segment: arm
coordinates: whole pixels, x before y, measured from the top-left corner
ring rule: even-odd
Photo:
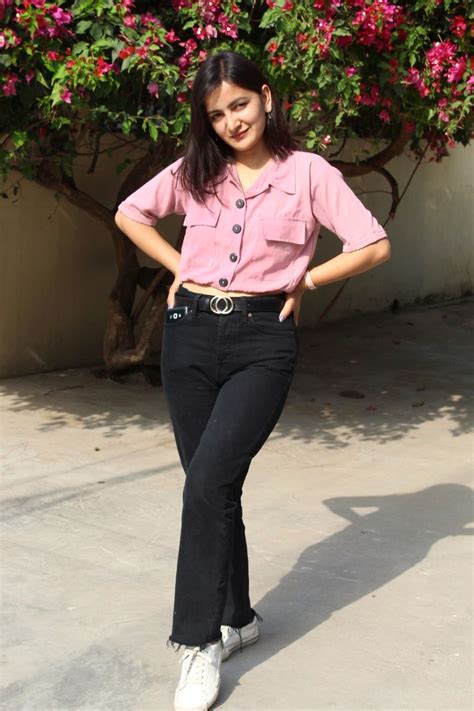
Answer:
[[[358,250],[350,252],[342,252],[335,257],[315,267],[310,270],[310,275],[313,282],[316,286],[327,284],[362,273],[371,269],[380,264],[389,260],[391,256],[391,247],[388,238],[382,238],[378,241],[368,245]],[[303,291],[307,289],[303,281]]]
[[[332,283],[365,272],[390,259],[392,250],[385,230],[345,182],[341,172],[332,166],[320,156],[315,156],[310,166],[310,185],[312,212],[317,221],[337,236],[343,244],[343,250],[339,255],[310,270],[310,277],[315,286]],[[296,288],[288,297],[280,316],[285,318],[293,311],[296,323],[298,323],[301,297],[308,289],[303,277]]]
[[[117,211],[115,217],[115,223],[124,234],[140,249],[146,254],[168,269],[176,276],[179,272],[180,254],[174,247],[168,243],[165,239],[153,226],[138,222]]]

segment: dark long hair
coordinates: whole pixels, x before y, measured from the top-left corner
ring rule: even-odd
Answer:
[[[216,193],[216,185],[224,174],[228,158],[233,156],[233,149],[218,136],[212,127],[206,112],[204,101],[207,95],[226,81],[261,95],[262,84],[267,84],[271,90],[272,102],[272,121],[267,121],[263,136],[269,150],[274,158],[284,159],[293,151],[297,149],[297,144],[290,132],[281,104],[268,80],[256,64],[241,54],[230,51],[223,51],[209,56],[200,66],[195,77],[191,94],[191,120],[182,163],[176,173],[183,187],[197,202],[204,203],[207,195]]]

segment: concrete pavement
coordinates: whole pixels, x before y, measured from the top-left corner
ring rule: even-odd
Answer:
[[[368,314],[300,332],[300,359],[286,408],[271,437],[254,460],[246,482],[243,503],[250,557],[252,604],[263,618],[261,641],[223,664],[223,686],[215,707],[233,711],[469,711],[472,707],[472,549],[473,519],[472,394],[472,298],[448,303],[405,308],[397,313]],[[165,646],[170,629],[183,478],[161,388],[142,384],[124,384],[98,379],[87,369],[59,371],[1,381],[3,474],[1,543],[2,653],[0,706],[6,711],[166,711],[171,710],[181,654]]]

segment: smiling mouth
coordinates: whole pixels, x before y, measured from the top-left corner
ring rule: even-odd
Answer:
[[[249,129],[245,129],[245,130],[237,134],[232,135],[232,139],[239,138],[245,134],[248,130]]]

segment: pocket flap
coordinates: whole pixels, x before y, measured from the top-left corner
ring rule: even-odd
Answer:
[[[300,220],[284,218],[265,218],[260,221],[262,232],[265,239],[271,241],[276,241],[299,244],[303,245],[306,240],[306,224],[304,220]]]
[[[183,222],[183,226],[195,226],[199,225],[216,226],[219,216],[221,210],[220,206],[213,209],[212,211],[204,205],[193,204],[187,212]]]

